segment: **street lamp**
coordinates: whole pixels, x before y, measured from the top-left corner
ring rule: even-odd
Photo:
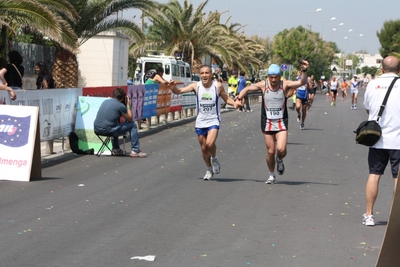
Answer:
[[[322,23],[321,39],[324,39],[323,32],[324,26],[324,22],[329,21],[337,20],[336,19],[336,17],[332,17],[331,19],[327,20],[320,21],[322,22]]]
[[[307,21],[308,17],[308,14],[317,13],[322,11],[322,9],[320,8],[318,8],[314,11],[308,12],[304,12],[304,13],[306,17],[306,28],[309,28],[311,31],[311,25],[308,25],[308,19]]]

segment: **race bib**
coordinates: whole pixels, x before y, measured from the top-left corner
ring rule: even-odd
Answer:
[[[200,105],[201,112],[205,114],[213,113],[213,109],[214,110],[216,105],[215,104],[215,103],[210,104],[202,103]]]
[[[283,118],[283,112],[282,108],[278,107],[280,108],[267,108],[267,118],[270,119],[279,119]]]

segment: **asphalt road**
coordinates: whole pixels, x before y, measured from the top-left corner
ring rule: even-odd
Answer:
[[[266,150],[260,128],[260,103],[252,104],[253,113],[242,113],[232,110],[222,113],[222,124],[217,143],[218,156],[223,169],[212,181],[202,181],[206,169],[194,131],[194,121],[169,127],[141,136],[142,149],[150,155],[145,159],[84,156],[67,153],[60,157],[53,157],[43,161],[43,178],[29,183],[0,181],[0,266],[52,266],[97,266],[147,266],[180,267],[293,266],[300,267],[329,266],[375,266],[387,223],[393,190],[393,184],[388,171],[382,178],[375,213],[377,227],[362,226],[362,215],[365,211],[365,185],[368,172],[366,147],[355,144],[353,130],[367,117],[362,105],[362,91],[357,110],[350,110],[350,102],[338,102],[336,107],[331,107],[323,94],[318,94],[306,120],[305,130],[301,131],[294,112],[290,111],[288,155],[285,159],[286,173],[278,177],[275,185],[264,184],[268,174],[265,159]],[[130,258],[155,254],[155,262]]]

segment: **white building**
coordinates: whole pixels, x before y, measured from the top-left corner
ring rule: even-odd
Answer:
[[[79,66],[79,73],[78,86],[81,87],[109,86],[118,86],[127,85],[128,61],[129,39],[120,33],[110,32],[106,32],[91,38],[82,45],[81,46],[77,58]]]
[[[383,57],[379,54],[375,54],[375,55],[359,53],[354,53],[360,60],[359,64],[357,66],[353,65],[353,61],[352,60],[348,60],[344,61],[344,65],[343,66],[339,66],[335,64],[331,65],[331,70],[337,70],[333,72],[337,76],[349,78],[350,75],[356,73],[356,69],[358,68],[360,69],[366,66],[371,67],[381,68],[382,58]],[[346,54],[340,53],[336,54],[336,55],[339,59],[347,57],[346,56]]]

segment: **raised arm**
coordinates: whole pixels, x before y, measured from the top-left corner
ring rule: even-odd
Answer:
[[[246,96],[249,91],[261,91],[266,87],[265,84],[265,80],[264,80],[262,81],[261,81],[252,85],[250,85],[246,87],[242,90],[241,91],[237,97],[237,99],[241,100],[244,96]]]
[[[161,84],[162,83],[169,83],[164,79],[158,74],[157,73],[153,79],[155,81]]]
[[[197,93],[197,82],[192,83],[185,87],[181,88],[177,88],[176,86],[176,82],[172,80],[168,83],[168,88],[171,89],[174,94],[180,94],[187,93],[193,91],[196,93]]]
[[[300,80],[292,81],[284,81],[283,86],[283,87],[285,91],[286,97],[290,97],[293,93],[295,89],[306,84],[307,82],[308,77],[307,72],[309,64],[308,61],[302,60],[301,71],[302,75]]]

